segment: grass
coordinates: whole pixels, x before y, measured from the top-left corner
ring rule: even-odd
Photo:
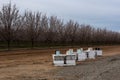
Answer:
[[[101,43],[97,44],[99,43],[86,44],[76,43],[78,44],[74,44],[62,43],[64,44],[58,43],[45,43],[35,42],[34,46],[34,50],[36,48],[54,48],[67,47],[84,47],[84,46],[88,47],[93,46],[91,47],[98,46],[102,46],[100,45],[104,46],[108,46],[107,45],[109,46],[114,45],[120,45],[118,44],[99,44]],[[15,42],[11,42],[11,46],[9,47],[12,49],[21,48],[25,48],[29,49],[27,48],[31,49],[31,42],[25,41],[23,42],[18,42],[20,43]],[[7,43],[5,42],[0,42],[0,50],[7,50]]]

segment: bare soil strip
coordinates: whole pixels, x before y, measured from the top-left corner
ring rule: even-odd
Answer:
[[[51,49],[33,50],[21,50],[9,51],[4,51],[0,52],[0,80],[119,80],[120,78],[120,46],[101,46],[101,47],[103,50],[104,57],[100,57],[95,60],[90,60],[83,62],[79,62],[78,61],[77,66],[63,67],[54,67],[52,63],[52,54],[53,54],[55,50],[61,50],[63,54],[67,50],[69,49],[67,48],[55,49]],[[76,48],[73,49],[76,50]]]

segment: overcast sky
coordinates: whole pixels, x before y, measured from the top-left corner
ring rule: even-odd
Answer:
[[[71,19],[80,23],[81,24],[89,24],[94,26],[95,27],[106,27],[106,28],[111,30],[120,31],[120,0],[11,0],[12,4],[16,4],[17,6],[20,10],[20,12],[24,12],[24,10],[39,11],[43,13],[46,13],[48,16],[53,15],[58,16],[58,18],[63,19],[65,20],[63,21],[69,21],[67,20]],[[0,0],[0,7],[1,9],[2,5],[7,3],[11,1],[9,0]]]

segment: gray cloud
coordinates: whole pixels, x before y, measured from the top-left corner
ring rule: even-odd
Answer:
[[[39,11],[45,13],[50,16],[51,15],[55,15],[62,19],[66,20],[65,21],[70,19],[80,22],[78,23],[83,23],[90,24],[96,27],[96,26],[101,27],[105,27],[112,30],[120,30],[120,18],[119,20],[120,14],[120,0],[58,0],[60,1],[56,0],[11,0],[12,3],[16,4],[21,11],[22,12],[26,9],[34,11]],[[0,0],[0,7],[2,7],[2,4],[7,3],[10,1],[8,0]]]

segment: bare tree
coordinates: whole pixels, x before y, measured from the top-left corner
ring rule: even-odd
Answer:
[[[58,17],[52,16],[51,16],[49,20],[49,25],[48,36],[47,34],[48,38],[48,41],[52,43],[57,43],[59,39],[59,34],[60,20],[56,18]]]
[[[35,13],[27,11],[26,11],[24,15],[20,15],[18,10],[14,4],[12,7],[11,2],[10,4],[4,5],[0,11],[0,41],[5,41],[7,44],[8,50],[11,46],[11,42],[13,41],[18,43],[18,45],[20,44],[19,42],[25,41],[29,43],[30,41],[31,45],[31,48],[33,48],[37,42],[44,44],[50,45],[51,43],[53,44],[54,42],[54,45],[58,43],[61,45],[68,44],[66,45],[81,44],[85,45],[96,44],[120,44],[120,33],[118,32],[108,30],[105,28],[95,28],[90,25],[80,25],[79,23],[75,22],[72,20],[70,20],[66,23],[63,22],[63,20],[59,19],[55,16],[52,16],[48,17],[44,14],[45,15],[41,15],[39,12]]]
[[[76,21],[76,24],[74,21],[70,20],[66,25],[66,31],[67,37],[66,35],[67,39],[67,43],[68,42],[73,45],[76,39],[77,31],[79,27],[79,25]]]
[[[20,16],[19,20],[15,25],[14,31],[13,34],[14,32],[13,37],[13,41],[17,43],[17,46],[21,45],[20,44],[20,42],[24,42],[26,39],[26,35],[25,22],[25,16]]]
[[[6,42],[7,40],[7,46],[9,51],[11,40],[12,42],[12,38],[14,26],[16,23],[17,21],[18,23],[19,15],[19,11],[16,7],[16,5],[13,5],[12,7],[11,3],[8,4],[2,7],[2,10],[0,10],[0,21],[2,25],[2,30],[3,28],[2,32],[3,31],[2,37],[3,37]]]
[[[41,23],[40,28],[40,35],[39,40],[43,43],[47,43],[48,41],[48,33],[49,29],[48,25],[49,27],[48,17],[46,15],[42,15]]]
[[[56,34],[56,38],[55,39],[57,40],[57,43],[61,43],[64,44],[65,41],[66,41],[65,34],[64,34],[65,33],[65,27],[63,22],[63,20],[60,19],[57,19],[57,21],[56,21],[56,33],[55,34]],[[56,33],[57,33],[57,34]]]
[[[37,12],[38,13],[26,12],[25,13],[25,21],[26,19],[25,24],[27,28],[26,27],[27,32],[27,36],[28,38],[31,42],[31,48],[33,48],[36,40],[37,40],[37,39],[39,35],[39,31],[40,23],[41,13]]]

